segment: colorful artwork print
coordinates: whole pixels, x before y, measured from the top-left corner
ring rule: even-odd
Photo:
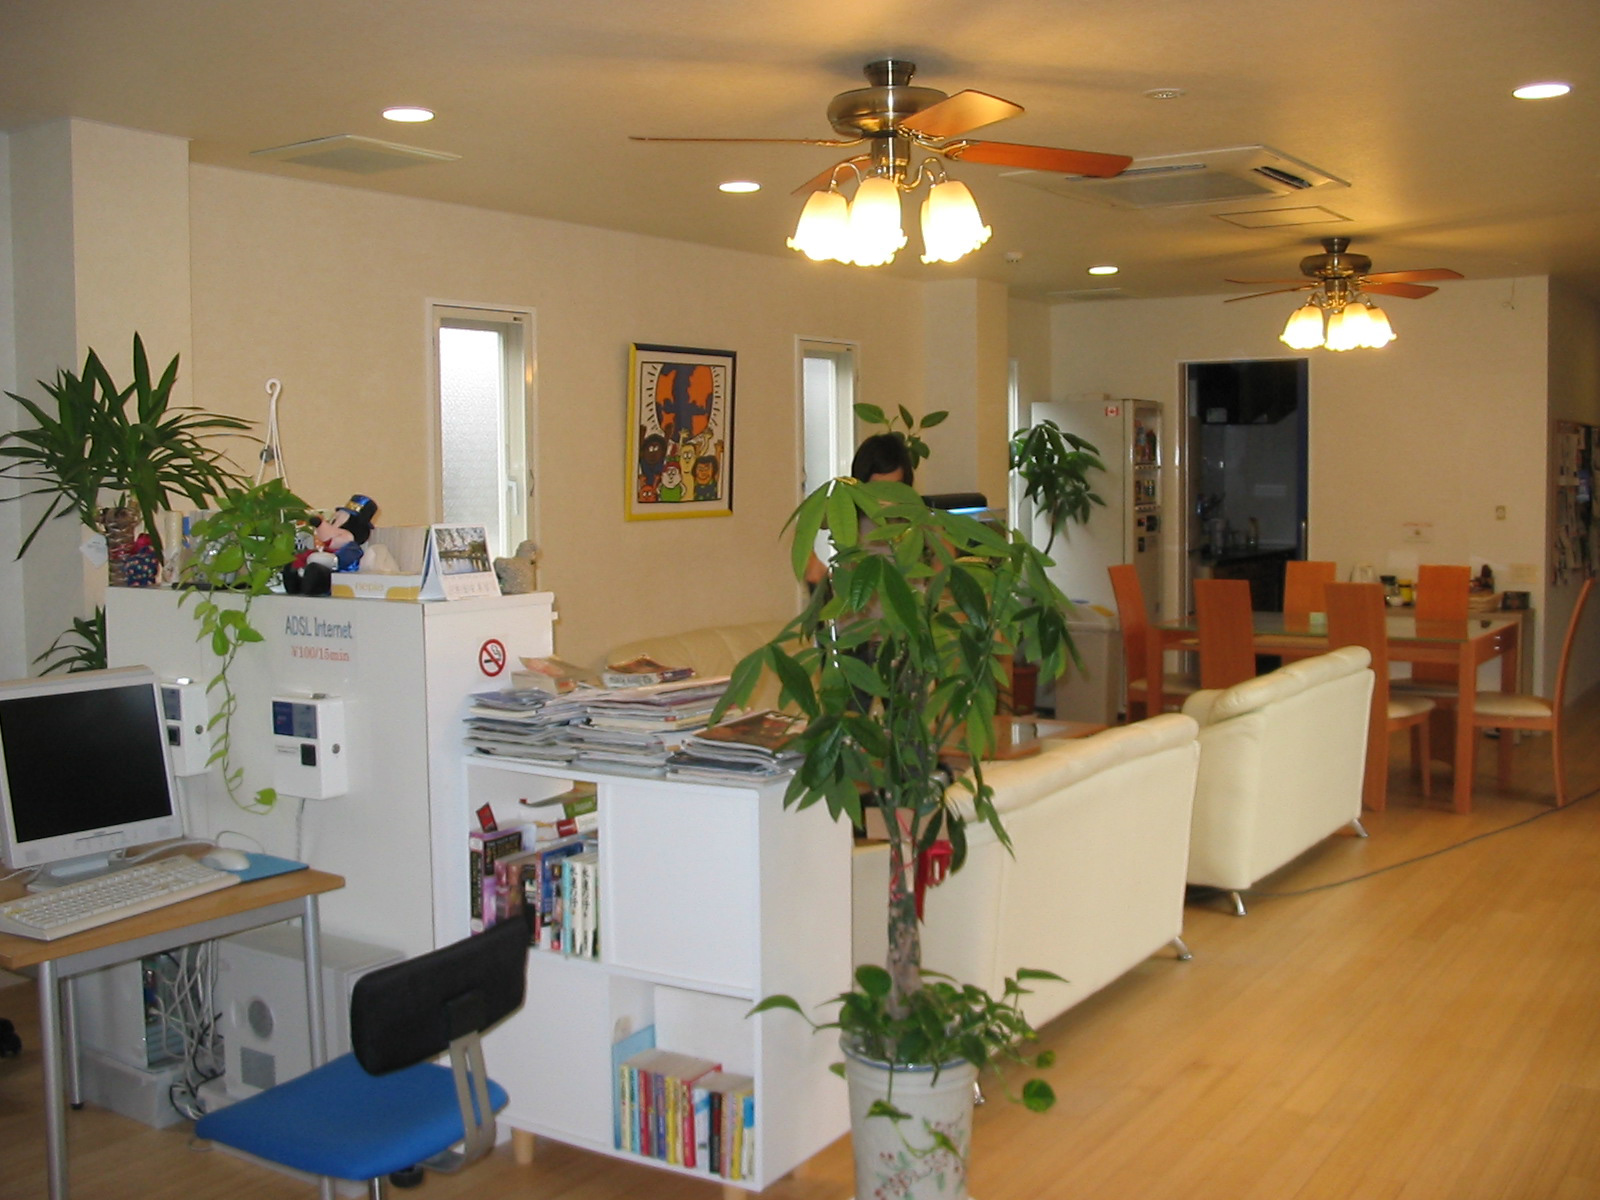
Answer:
[[[635,344],[630,355],[629,419],[626,514],[629,519],[729,515],[732,509],[733,411],[736,355],[731,351]]]

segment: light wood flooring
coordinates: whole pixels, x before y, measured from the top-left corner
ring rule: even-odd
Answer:
[[[1185,921],[1192,962],[1157,956],[1047,1027],[1058,1107],[1039,1117],[1002,1101],[998,1083],[978,1115],[971,1191],[982,1200],[1571,1200],[1600,1197],[1600,794],[1600,695],[1588,696],[1573,721],[1572,806],[1550,810],[1549,741],[1535,737],[1520,747],[1516,786],[1502,793],[1492,780],[1492,753],[1482,755],[1474,813],[1454,816],[1439,796],[1425,808],[1397,744],[1387,813],[1369,815],[1370,840],[1337,837],[1263,883],[1242,920],[1220,903],[1190,905]],[[194,1145],[185,1125],[160,1132],[92,1107],[70,1116],[73,1182],[78,1196],[266,1200],[315,1194],[275,1174]],[[532,1168],[517,1167],[507,1146],[460,1177],[431,1176],[418,1197],[512,1196],[538,1200],[713,1200],[720,1187],[541,1142]],[[44,1195],[40,1082],[32,986],[0,989],[0,1013],[15,1020],[28,1048],[21,1060],[0,1060],[0,1198]],[[852,1194],[847,1138],[765,1193],[774,1200],[842,1200]]]

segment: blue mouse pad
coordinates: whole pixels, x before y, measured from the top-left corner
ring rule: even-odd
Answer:
[[[242,883],[306,869],[308,864],[260,853],[247,852],[250,863],[246,869],[236,872]]]

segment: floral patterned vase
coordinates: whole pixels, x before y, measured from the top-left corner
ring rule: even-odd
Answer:
[[[887,1064],[862,1057],[845,1047],[856,1185],[855,1200],[966,1200],[976,1068],[962,1059],[936,1069],[926,1066],[888,1068]],[[912,1117],[902,1121],[867,1114],[875,1101],[886,1100]],[[959,1153],[953,1153],[935,1134],[941,1134]]]

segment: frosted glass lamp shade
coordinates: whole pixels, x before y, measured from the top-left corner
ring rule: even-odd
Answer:
[[[786,241],[788,247],[804,254],[813,261],[836,260],[847,260],[848,204],[844,196],[831,188],[814,192],[808,200],[799,219],[795,234]]]
[[[985,225],[970,191],[957,180],[946,180],[933,186],[921,206],[921,221],[924,250],[922,257],[924,263],[956,261],[985,244],[991,236],[991,228]]]
[[[1382,310],[1370,304],[1367,309],[1368,317],[1366,336],[1363,345],[1370,348],[1381,348],[1394,340],[1395,336],[1388,318]]]
[[[906,243],[906,236],[901,227],[899,193],[894,181],[875,175],[862,181],[850,206],[848,236],[849,248],[848,260],[860,266],[887,265]]]
[[[1350,350],[1364,345],[1369,322],[1366,306],[1358,301],[1351,301],[1329,318],[1325,344],[1327,349],[1338,352]]]
[[[1316,305],[1308,303],[1292,312],[1279,339],[1293,349],[1308,350],[1324,345],[1322,312]]]

